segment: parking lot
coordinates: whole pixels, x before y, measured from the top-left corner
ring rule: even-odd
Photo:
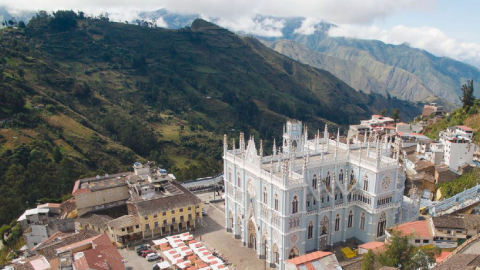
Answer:
[[[243,246],[242,241],[234,239],[232,235],[226,232],[224,225],[224,205],[223,201],[211,204],[207,202],[213,199],[213,193],[206,193],[198,195],[205,203],[204,208],[208,215],[203,218],[204,224],[198,227],[191,233],[198,242],[202,236],[202,243],[211,251],[215,250],[228,260],[231,264],[229,269],[247,270],[272,269],[265,265],[265,261],[259,259],[254,250]],[[147,269],[151,269],[156,262],[149,262],[144,258],[136,254],[134,244],[129,247],[130,248],[118,250],[126,261],[125,265],[131,269],[136,270]],[[150,240],[148,244],[152,244]],[[154,239],[159,239],[159,236]]]

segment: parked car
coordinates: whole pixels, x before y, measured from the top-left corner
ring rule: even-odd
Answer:
[[[141,256],[145,251],[148,251],[152,249],[149,247],[142,247],[144,248],[140,248],[137,252],[137,255]]]
[[[157,253],[155,250],[150,250],[152,249],[148,250],[147,250],[142,253],[142,257],[146,257],[148,254]]]
[[[142,245],[138,245],[135,247],[135,251],[138,253],[139,250],[142,249],[148,248],[151,246],[148,244],[140,244]]]
[[[160,258],[160,255],[157,253],[149,253],[151,254],[146,255],[146,259],[149,261],[151,261],[156,260]]]

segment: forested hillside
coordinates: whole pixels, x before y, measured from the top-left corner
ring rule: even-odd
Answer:
[[[323,127],[324,123],[337,124],[343,129],[350,123],[355,123],[385,108],[399,108],[404,119],[408,120],[419,113],[418,107],[411,103],[357,92],[328,72],[298,63],[266,47],[253,38],[243,38],[202,20],[195,20],[190,28],[170,30],[109,22],[107,18],[86,19],[82,12],[60,11],[51,16],[43,11],[31,20],[25,29],[4,29],[0,33],[0,224],[8,223],[24,210],[47,198],[59,200],[70,193],[73,181],[82,176],[129,171],[134,161],[154,160],[175,174],[180,181],[208,175],[221,171],[222,135],[237,136],[239,130],[267,140],[265,149],[271,150],[271,138],[278,136],[286,117],[304,120],[313,130]]]

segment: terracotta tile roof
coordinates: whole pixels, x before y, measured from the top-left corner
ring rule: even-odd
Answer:
[[[58,255],[58,253],[62,253],[66,251],[68,251],[77,247],[84,246],[89,245],[87,244],[92,244],[94,241],[95,240],[103,235],[102,233],[102,235],[98,235],[87,239],[81,240],[65,246],[64,246],[54,250]]]
[[[433,237],[428,220],[422,220],[420,221],[415,221],[402,224],[396,227],[390,228],[393,230],[400,232],[401,235],[408,235],[413,234],[419,237],[424,238],[428,238]]]
[[[98,234],[97,232],[91,231],[83,230],[78,232],[72,233],[66,233],[58,232],[54,234],[36,247],[35,247],[34,251],[36,251],[40,254],[45,256],[47,260],[51,260],[55,258],[55,250],[62,247],[90,238]]]
[[[73,211],[76,210],[77,206],[76,207],[76,202],[74,198],[72,198],[68,200],[62,203],[61,203],[60,207],[62,211],[68,213]]]
[[[385,243],[383,242],[371,241],[373,242],[368,242],[357,247],[361,248],[374,251],[378,249],[380,249],[384,247]]]
[[[40,270],[49,269],[50,265],[44,256],[39,255],[35,255],[24,260],[18,261],[12,264],[15,270]]]
[[[297,257],[292,259],[285,261],[296,265],[305,264],[306,262],[310,262],[328,256],[332,254],[331,252],[317,251],[315,252],[309,253],[302,256]]]
[[[77,221],[83,228],[87,225],[92,225],[98,228],[105,228],[108,222],[112,220],[113,220],[113,218],[106,215],[92,214],[87,214],[77,219]]]
[[[464,125],[459,125],[461,126],[455,126],[458,128],[462,129],[466,131],[475,131],[473,129],[469,127]]]
[[[459,269],[466,270],[474,269],[478,266],[480,266],[478,259],[477,259],[480,255],[474,254],[456,254],[451,257],[450,257],[446,260],[444,260],[441,264],[434,267],[433,269],[438,270],[449,270],[456,269],[461,270]]]
[[[91,239],[91,242],[95,245],[92,245],[93,248],[80,252],[74,254],[75,261],[74,262],[75,269],[82,270],[96,269],[97,270],[125,269],[122,262],[122,258],[116,247],[111,244],[110,240],[106,234],[103,234],[98,236]]]
[[[174,209],[188,206],[193,205],[198,205],[202,203],[200,199],[177,182],[172,180],[171,184],[175,186],[181,193],[177,195],[168,196],[155,199],[145,200],[130,202],[126,202],[134,205],[137,213],[141,216],[145,216],[155,214]]]
[[[480,217],[479,215],[469,214],[470,215],[465,215],[463,216],[465,224],[465,228],[467,229],[478,230],[480,229]]]
[[[432,217],[432,221],[436,229],[441,228],[461,229],[465,229],[465,222],[464,218],[459,216],[446,215],[444,216],[436,217]]]
[[[140,224],[140,221],[138,216],[134,215],[127,215],[114,219],[108,222],[107,225],[108,226],[112,228],[119,229],[128,227]]]

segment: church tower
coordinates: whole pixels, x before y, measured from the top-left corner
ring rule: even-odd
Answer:
[[[302,122],[297,120],[289,120],[284,127],[283,142],[283,152],[286,153],[291,153],[292,149],[296,149],[296,153],[302,153],[303,149],[303,145],[302,141],[303,137],[303,131]]]

